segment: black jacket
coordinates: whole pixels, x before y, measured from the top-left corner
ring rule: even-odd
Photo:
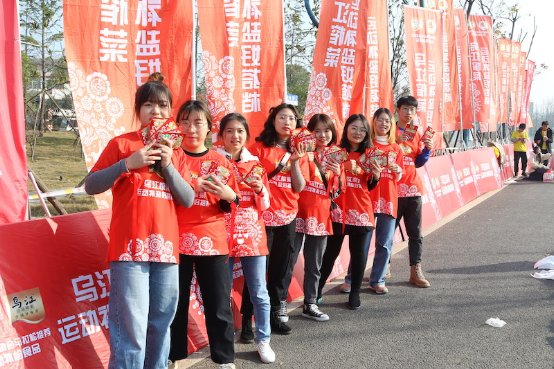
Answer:
[[[543,140],[542,127],[536,131],[534,138],[534,141],[539,147],[542,151]],[[546,144],[547,142],[547,148],[548,152],[551,152],[551,145],[553,141],[552,129],[548,128],[547,129],[547,139]]]

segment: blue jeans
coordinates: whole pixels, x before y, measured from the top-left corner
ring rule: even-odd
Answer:
[[[179,291],[178,282],[178,264],[155,262],[110,262],[110,280],[111,286],[109,302],[109,313],[110,343],[111,353],[109,363],[109,369],[166,369],[168,360],[170,339],[169,328],[176,311]]]
[[[386,271],[390,258],[392,250],[396,219],[390,215],[381,213],[375,214],[376,226],[375,254],[374,256],[373,265],[370,276],[370,286],[384,285]]]
[[[266,256],[250,256],[240,258],[243,270],[244,280],[247,285],[253,306],[255,325],[256,337],[255,339],[256,343],[264,341],[269,341],[271,332],[270,323],[270,303],[269,296],[266,285]],[[229,267],[232,276],[234,258],[230,258]]]

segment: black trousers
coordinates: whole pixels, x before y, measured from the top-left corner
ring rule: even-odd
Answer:
[[[367,262],[367,254],[364,253],[364,245],[370,242],[373,230],[368,232],[357,232],[349,235],[349,241],[351,276],[351,291],[357,292],[360,290],[365,269]],[[334,267],[335,261],[340,253],[342,245],[345,235],[334,231],[335,235],[328,236],[326,249],[324,253],[320,272],[321,272],[319,283],[318,294],[320,296],[322,290]],[[334,230],[338,227],[333,222]]]
[[[211,357],[215,363],[221,364],[234,362],[235,355],[234,346],[234,332],[232,312],[230,302],[231,283],[229,271],[229,260],[228,255],[207,256],[193,256],[180,254],[179,283],[180,287],[179,300],[176,315],[171,326],[171,343],[169,359],[173,361],[182,360],[188,356],[187,337],[189,303],[190,297],[190,289],[194,267],[200,288],[204,307]]]
[[[287,300],[288,290],[292,277],[294,265],[299,252],[294,249],[295,245],[296,225],[296,219],[294,221],[284,226],[272,227],[266,227],[267,240],[269,253],[267,260],[267,287],[270,299],[271,310],[275,311],[279,309],[281,300]],[[241,308],[241,313],[246,316],[253,316],[253,310],[248,289],[245,282],[243,288]]]
[[[526,174],[527,165],[527,161],[528,161],[526,152],[514,151],[514,175],[517,176],[519,171],[519,162],[521,159],[521,164],[522,174]]]
[[[409,239],[408,242],[410,266],[421,263],[422,251],[421,221],[422,219],[422,203],[420,195],[413,197],[398,197],[398,214],[396,223],[397,227],[403,217],[407,235]]]

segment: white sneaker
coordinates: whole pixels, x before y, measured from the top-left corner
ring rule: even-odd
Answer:
[[[287,307],[287,302],[283,300],[284,301],[280,301],[280,308],[278,313],[278,317],[281,322],[283,323],[287,323],[289,320],[288,312]]]
[[[272,363],[276,360],[276,356],[274,352],[270,346],[269,341],[262,341],[257,344],[257,349],[260,359],[263,363]]]
[[[317,321],[321,322],[329,320],[329,316],[320,311],[317,305],[315,304],[305,304],[303,310],[302,316]]]
[[[219,367],[221,369],[236,369],[235,364],[233,363],[226,363],[224,364],[220,364]]]

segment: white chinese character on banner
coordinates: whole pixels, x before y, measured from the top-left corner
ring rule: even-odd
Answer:
[[[356,52],[355,49],[351,49],[347,48],[349,49],[344,49],[342,52],[341,63],[344,65],[354,65],[355,63]]]
[[[262,72],[258,69],[242,69],[241,71],[242,87],[243,90],[254,90],[260,88],[260,83],[259,76]]]
[[[340,1],[335,1],[335,5],[337,6],[337,12],[335,16],[336,17],[332,19],[332,22],[337,23],[341,23],[346,24],[347,22],[347,15],[348,11],[347,10],[349,6],[349,5],[344,2]]]
[[[113,25],[120,26],[129,24],[128,17],[128,4],[127,0],[102,0],[100,13],[102,22],[109,23]]]
[[[367,36],[368,45],[378,45],[378,34],[376,30],[373,30],[368,32]]]
[[[240,0],[224,0],[224,8],[225,16],[229,18],[239,18],[240,16]]]
[[[100,40],[101,48],[99,49],[100,57],[100,61],[119,62],[127,62],[127,43],[128,45],[127,36],[127,32],[122,29],[118,31],[114,31],[107,28],[105,28],[100,31]]]
[[[100,306],[98,309],[98,313],[100,317],[99,323],[100,321],[100,326],[104,327],[105,329],[109,329],[108,316],[108,305],[103,305],[105,306]]]
[[[110,281],[110,269],[106,269],[101,272],[95,272],[96,280],[97,285],[100,287],[101,291],[99,298],[102,298],[109,297],[109,294],[108,285]]]
[[[238,22],[231,21],[226,23],[229,47],[238,47],[239,44],[240,26]]]
[[[151,56],[160,55],[160,41],[157,37],[160,35],[160,31],[156,30],[138,30],[136,40],[136,56]]]
[[[340,46],[344,44],[344,40],[346,31],[345,27],[340,25],[332,25],[329,40],[329,44],[337,46]]]
[[[22,348],[23,357],[26,358],[32,356],[33,354],[30,346],[29,346]]]
[[[78,314],[78,317],[81,324],[81,329],[82,337],[86,337],[91,335],[101,330],[96,310],[89,310],[89,311]]]
[[[341,49],[339,48],[334,48],[330,47],[328,48],[327,49],[324,64],[325,67],[337,67],[341,51]]]
[[[261,109],[260,94],[256,92],[250,93],[252,92],[246,92],[246,91],[242,93],[242,112],[244,113],[257,112],[261,111]]]
[[[378,59],[378,47],[373,45],[368,47],[368,58],[371,59]]]
[[[75,302],[88,301],[94,301],[98,300],[98,295],[95,284],[93,280],[92,275],[84,275],[72,279],[72,283],[74,292],[76,298]]]
[[[370,89],[374,90],[378,90],[379,88],[379,79],[378,74],[370,74],[369,79],[370,83],[369,84]]]
[[[353,83],[354,77],[354,68],[350,66],[341,66],[341,79],[343,83]]]
[[[153,59],[135,60],[135,69],[136,69],[135,73],[136,83],[138,86],[142,85],[144,80],[153,73],[161,71],[161,62],[159,58]]]
[[[378,106],[378,104],[380,100],[379,95],[379,91],[377,90],[372,89],[371,91],[370,89],[370,102],[372,103],[376,103]],[[377,109],[372,109],[369,111],[374,111]]]
[[[260,6],[260,0],[244,0],[243,15],[242,13],[243,17],[244,18],[248,20],[253,19],[259,20],[261,16],[261,12],[259,8]]]
[[[375,17],[368,17],[368,30],[377,30],[377,21]]]
[[[261,41],[261,23],[259,22],[247,22],[243,25],[242,32],[242,42],[247,43],[260,43]]]
[[[376,60],[370,60],[369,63],[369,73],[372,74],[377,74],[378,72],[378,61]]]
[[[138,5],[137,11],[137,15],[135,20],[135,24],[143,26],[151,25],[155,27],[162,20],[158,14],[157,11],[161,9],[161,0],[139,0]]]
[[[261,45],[241,45],[241,59],[243,67],[251,67],[260,66]]]
[[[424,83],[416,83],[416,95],[418,99],[422,97],[427,97],[427,85]]]
[[[60,334],[62,339],[62,344],[66,344],[74,341],[82,337],[80,335],[80,330],[75,315],[74,315],[58,320],[58,324],[62,326],[58,328]]]
[[[354,87],[350,84],[343,84],[341,88],[341,96],[342,100],[350,101],[352,98],[352,89]]]
[[[347,29],[345,36],[344,44],[349,47],[355,47],[356,45],[356,34],[357,34],[356,30]]]

